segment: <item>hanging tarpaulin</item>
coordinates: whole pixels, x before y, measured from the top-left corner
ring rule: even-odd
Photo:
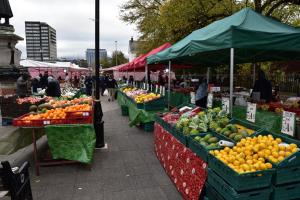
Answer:
[[[81,124],[79,125],[63,125],[57,126],[59,125],[47,126],[45,128],[45,132],[47,136],[49,146],[53,159],[63,159],[81,162],[82,163],[90,164],[93,160],[93,156],[96,142],[96,138],[95,131],[93,125],[85,125]]]

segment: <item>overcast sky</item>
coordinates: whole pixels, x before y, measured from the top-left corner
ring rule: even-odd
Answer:
[[[14,16],[11,20],[11,24],[14,25],[16,34],[24,37],[24,41],[18,43],[17,47],[22,51],[22,58],[26,58],[25,25],[25,21],[40,21],[48,23],[51,26],[57,30],[57,37],[58,57],[71,57],[76,56],[85,57],[85,50],[88,48],[94,48],[94,23],[92,20],[94,17],[94,0],[10,0],[10,2]],[[101,4],[101,18],[100,39],[101,37],[100,47],[108,50],[109,54],[115,49],[115,41],[118,41],[118,48],[122,50],[127,56],[128,52],[128,42],[131,36],[137,37],[137,33],[134,27],[123,22],[119,19],[119,6],[127,0],[100,0]]]

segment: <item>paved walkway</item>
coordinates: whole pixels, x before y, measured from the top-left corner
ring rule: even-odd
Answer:
[[[41,168],[41,176],[37,177],[33,175],[33,167],[31,168],[32,172],[32,188],[34,195],[34,199],[39,200],[121,200],[174,200],[181,199],[181,197],[161,166],[155,155],[153,148],[153,134],[145,132],[135,127],[131,128],[128,125],[128,117],[121,116],[119,107],[116,102],[110,103],[103,101],[103,106],[105,126],[105,138],[108,145],[108,150],[96,150],[94,158],[94,163],[91,171],[84,166],[78,165],[70,165],[55,167]]]

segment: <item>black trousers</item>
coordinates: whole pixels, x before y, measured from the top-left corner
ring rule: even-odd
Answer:
[[[204,108],[208,107],[207,106],[207,96],[203,97],[203,98],[196,101],[196,106]]]

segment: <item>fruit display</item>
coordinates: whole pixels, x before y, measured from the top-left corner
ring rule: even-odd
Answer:
[[[134,99],[136,103],[144,103],[160,98],[161,96],[160,94],[148,93],[147,94],[143,94],[137,95]]]
[[[48,102],[53,108],[66,107],[72,105],[83,104],[87,104],[91,105],[93,101],[94,100],[90,97],[79,97],[81,98],[77,98],[70,100],[63,99],[59,99],[57,100],[53,99]]]
[[[121,88],[120,90],[125,93],[127,92],[131,92],[139,89],[135,88],[136,87],[123,87],[125,88]]]
[[[205,147],[207,149],[211,149],[219,147],[218,142],[219,142],[219,138],[212,135],[212,134],[209,133],[203,136],[197,136],[193,139],[196,141],[201,145]]]
[[[280,138],[275,138],[270,134],[265,136],[259,135],[251,138],[251,137],[244,138],[233,147],[232,148],[226,147],[222,150],[211,150],[210,153],[225,164],[240,174],[245,173],[253,172],[270,169],[273,167],[272,163],[276,165],[299,150],[296,144],[289,144],[283,143]]]
[[[35,104],[41,102],[43,99],[44,101],[44,98],[36,97],[27,97],[23,98],[20,98],[16,99],[17,103],[19,104],[28,103]]]
[[[199,112],[196,116],[190,117],[188,117],[183,114],[179,120],[176,125],[176,129],[179,131],[183,132],[184,135],[192,135],[201,133],[205,133],[207,132],[209,128],[213,128],[219,124],[225,125],[229,123],[229,120],[225,112],[221,111],[221,109],[219,108],[215,108],[213,109],[208,109],[207,111],[203,111]]]
[[[229,124],[224,127],[225,128],[218,127],[214,130],[218,133],[221,134],[230,139],[235,141],[236,142],[240,141],[243,137],[244,138],[251,136],[255,131],[251,129],[250,129],[238,124]]]
[[[90,105],[86,104],[69,106],[65,108],[57,108],[48,110],[47,107],[49,105],[44,104],[42,108],[38,108],[43,110],[37,112],[37,113],[32,112],[27,116],[22,119],[23,120],[27,121],[36,120],[56,119],[65,119],[66,117],[67,112],[87,111],[93,110],[92,109],[92,107]],[[49,106],[48,108],[50,108]]]

